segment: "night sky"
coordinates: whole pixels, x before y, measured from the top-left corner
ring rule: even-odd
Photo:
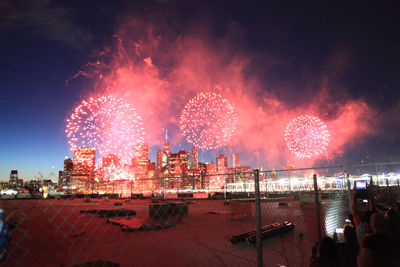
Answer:
[[[280,168],[289,161],[300,167],[308,165],[350,164],[365,162],[400,161],[400,97],[400,3],[396,1],[375,1],[343,4],[320,1],[285,1],[281,4],[238,1],[55,1],[48,0],[27,1],[5,1],[0,2],[0,126],[0,179],[7,180],[11,169],[19,169],[20,177],[31,178],[38,175],[39,170],[45,176],[62,169],[64,156],[72,156],[65,135],[65,121],[76,103],[89,96],[111,93],[126,97],[142,117],[148,135],[145,139],[150,145],[150,158],[154,162],[156,149],[161,146],[167,128],[173,153],[182,148],[191,149],[191,145],[182,140],[177,124],[180,112],[186,101],[205,90],[214,90],[228,99],[238,111],[237,134],[233,136],[231,145],[217,151],[201,151],[200,160],[209,162],[220,153],[240,152],[242,163],[253,167]],[[282,131],[288,120],[304,113],[316,115],[328,124],[332,139],[326,155],[308,162],[296,161],[284,145]],[[144,64],[145,58],[151,58],[151,64]],[[100,62],[99,66],[86,65],[94,62]]]

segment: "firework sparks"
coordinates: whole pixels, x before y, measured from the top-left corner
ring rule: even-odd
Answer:
[[[71,115],[66,121],[66,128],[65,132],[68,139],[68,142],[72,151],[81,146],[86,146],[97,149],[101,155],[115,154],[120,157],[122,163],[128,163],[134,155],[134,151],[136,144],[143,142],[144,132],[141,119],[133,108],[121,98],[109,95],[96,98],[90,98],[81,102],[73,111]]]
[[[304,158],[308,158],[315,157],[325,152],[329,142],[330,135],[325,124],[318,118],[313,116],[307,115],[302,115],[292,120],[287,126],[284,137],[288,147],[297,157]]]
[[[236,115],[234,112],[233,108],[227,100],[215,93],[205,92],[207,93],[200,93],[186,104],[180,118],[180,126],[183,136],[185,136],[187,141],[192,144],[201,149],[209,150],[210,149],[216,149],[225,146],[230,141],[236,125]]]

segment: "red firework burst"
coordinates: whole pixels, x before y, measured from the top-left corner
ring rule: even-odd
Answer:
[[[226,145],[230,141],[236,125],[236,115],[233,108],[229,102],[216,93],[204,92],[205,93],[200,93],[186,104],[180,118],[180,127],[183,135],[189,143],[193,144],[198,148],[207,150],[212,149],[216,149]]]
[[[67,136],[70,149],[73,150],[80,146],[87,146],[97,149],[101,155],[115,154],[121,158],[121,162],[128,163],[134,155],[134,151],[136,144],[143,142],[144,132],[141,119],[137,114],[135,109],[133,108],[121,98],[109,95],[96,98],[91,98],[84,100],[75,108],[70,116],[66,121],[66,128],[65,132]]]
[[[297,157],[304,158],[308,158],[315,157],[325,152],[329,142],[330,135],[328,131],[327,126],[318,118],[313,116],[307,115],[302,115],[292,120],[287,126],[284,137],[288,147]]]

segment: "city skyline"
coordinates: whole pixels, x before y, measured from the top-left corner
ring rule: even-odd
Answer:
[[[144,140],[149,146],[149,154],[153,162],[157,157],[157,148],[161,147],[167,129],[172,150],[190,149],[199,133],[187,130],[187,126],[196,128],[198,124],[207,125],[206,117],[215,119],[214,128],[209,129],[202,137],[213,138],[215,142],[199,151],[199,161],[210,162],[221,154],[239,153],[241,162],[254,168],[261,166],[265,169],[282,168],[289,162],[301,167],[393,161],[400,161],[400,134],[398,121],[400,97],[398,72],[400,57],[397,46],[400,41],[398,31],[400,6],[394,3],[364,3],[362,8],[355,4],[343,6],[319,3],[311,8],[299,3],[287,6],[276,3],[230,3],[210,1],[197,2],[163,1],[131,2],[117,0],[110,3],[106,1],[99,3],[96,10],[88,3],[29,1],[18,4],[8,0],[0,12],[0,48],[3,54],[0,64],[0,102],[3,111],[0,115],[0,180],[7,181],[12,169],[18,169],[20,177],[29,179],[42,173],[46,176],[63,169],[62,159],[73,156],[65,133],[67,122],[76,106],[84,100],[111,95],[124,99],[143,121]],[[286,146],[285,130],[289,122],[302,115],[317,117],[325,124],[330,134],[322,142],[321,153],[310,159],[299,159],[291,150],[297,150],[297,145]],[[203,112],[207,103],[200,97],[213,98],[214,108],[200,119],[193,115]],[[297,155],[316,155],[302,152]],[[227,125],[217,119],[229,121]]]
[[[10,171],[17,170],[19,174],[19,178],[25,181],[32,179],[51,179],[56,180],[59,178],[57,176],[59,171],[65,171],[66,167],[66,160],[71,160],[72,164],[73,160],[77,155],[76,151],[83,148],[88,149],[94,151],[93,162],[93,166],[100,169],[106,166],[110,166],[110,161],[114,163],[118,158],[118,165],[123,165],[119,163],[119,157],[111,153],[106,155],[100,155],[98,151],[89,147],[79,147],[68,155],[61,159],[60,163],[57,165],[61,165],[60,169],[52,168],[55,169],[47,173],[39,170],[31,176],[23,176],[23,170],[16,168],[10,169],[8,174],[4,177],[0,177],[0,181],[9,181],[10,177]],[[227,162],[231,168],[239,167],[239,153],[235,152],[232,152],[231,157],[233,158],[227,157]],[[217,165],[218,156],[225,155],[220,153],[213,158],[209,161],[204,161],[198,160],[199,151],[195,149],[197,162],[205,164],[212,164]],[[153,159],[149,152],[148,157],[149,163],[155,163],[158,167],[157,162],[158,160],[156,155]],[[171,154],[177,154],[183,151],[190,151],[187,149],[182,149],[180,146],[179,150],[174,153],[174,149],[170,149]],[[160,150],[161,151],[160,147],[153,146],[155,147],[151,148],[156,151]],[[233,156],[237,155],[236,164],[235,166]],[[189,163],[192,168],[192,156],[190,156],[190,161]],[[195,147],[196,146],[192,145],[191,153],[193,153]],[[164,142],[164,147],[167,142]],[[138,156],[136,155],[132,160]],[[72,168],[71,170],[71,176],[72,174]]]

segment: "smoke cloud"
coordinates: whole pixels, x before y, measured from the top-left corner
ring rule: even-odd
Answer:
[[[233,106],[238,117],[237,126],[230,145],[223,151],[232,152],[239,152],[241,163],[256,167],[261,165],[265,168],[280,168],[289,161],[299,167],[314,164],[316,160],[330,161],[375,132],[371,126],[377,113],[362,99],[352,99],[347,96],[344,88],[338,81],[349,65],[346,54],[334,54],[321,74],[310,77],[310,73],[304,72],[305,86],[284,81],[280,84],[269,82],[268,66],[286,64],[273,56],[265,57],[265,61],[260,63],[260,58],[254,53],[244,50],[238,50],[236,45],[232,43],[234,32],[243,33],[235,25],[224,35],[217,38],[209,36],[206,31],[197,28],[193,31],[179,34],[173,33],[169,30],[137,19],[132,19],[123,23],[110,46],[96,56],[96,60],[83,68],[80,74],[84,75],[89,74],[96,80],[96,93],[110,93],[126,97],[142,118],[146,133],[145,142],[154,147],[162,147],[164,131],[168,130],[171,143],[175,151],[182,148],[191,149],[180,134],[179,125],[179,117],[186,103],[198,93],[206,91],[216,92],[229,101]],[[287,149],[283,136],[287,124],[294,118],[302,114],[307,114],[319,117],[325,122],[331,135],[331,139],[326,153],[317,159],[299,160]],[[209,152],[213,157],[218,151]],[[178,149],[178,143],[183,145]]]

